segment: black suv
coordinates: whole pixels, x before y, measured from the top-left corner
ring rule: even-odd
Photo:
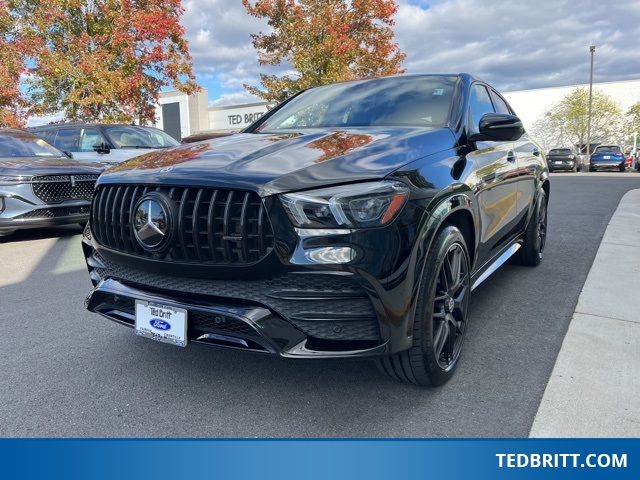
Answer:
[[[538,265],[545,247],[549,185],[547,166],[538,146],[529,138],[509,105],[492,87],[465,74],[400,76],[347,82],[309,89],[287,100],[239,134],[146,155],[112,168],[100,177],[93,200],[90,227],[85,231],[83,247],[94,288],[86,300],[87,309],[135,329],[136,334],[181,346],[194,342],[303,358],[375,356],[382,371],[392,377],[422,385],[442,385],[452,374],[459,359],[467,326],[470,293],[512,255],[524,265]]]

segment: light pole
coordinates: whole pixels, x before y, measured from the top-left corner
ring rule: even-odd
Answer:
[[[589,47],[590,53],[590,71],[589,94],[588,116],[587,135],[587,147],[586,158],[588,164],[590,161],[591,129],[592,105],[593,76],[594,60],[594,55],[596,47],[592,45]],[[583,169],[588,172],[590,170],[587,168]]]

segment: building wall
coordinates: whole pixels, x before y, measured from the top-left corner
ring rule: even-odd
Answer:
[[[241,130],[249,125],[268,111],[270,105],[266,102],[258,102],[254,103],[234,106],[214,107],[209,108],[209,130],[222,131],[228,130],[233,131]]]
[[[588,88],[589,84],[576,85],[508,92],[502,92],[504,96],[523,122],[525,128],[529,128],[555,104],[559,102],[575,88]],[[609,96],[618,103],[624,113],[631,106],[640,100],[640,80],[629,80],[616,82],[594,83],[594,91],[599,91]]]

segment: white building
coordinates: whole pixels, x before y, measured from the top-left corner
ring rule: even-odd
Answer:
[[[220,132],[241,130],[268,111],[270,105],[266,102],[258,102],[231,106],[213,107],[208,106],[208,93],[205,88],[198,93],[190,96],[174,91],[161,92],[159,104],[156,109],[157,121],[155,125],[178,139],[197,133],[212,131]],[[588,88],[588,84],[566,86],[506,92],[502,93],[522,120],[526,128],[530,128],[536,120],[546,113],[552,106],[577,87],[584,87]],[[624,112],[632,105],[640,100],[640,79],[626,81],[595,83],[594,89],[606,94],[616,101]]]
[[[506,92],[501,92],[523,122],[525,128],[529,128],[555,104],[559,102],[575,88],[588,88],[589,84],[576,84],[576,85]],[[593,83],[594,91],[599,91],[611,97],[625,113],[633,104],[640,102],[640,79],[634,80],[611,82]]]

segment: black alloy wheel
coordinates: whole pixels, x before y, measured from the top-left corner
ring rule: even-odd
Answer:
[[[466,323],[466,316],[468,307],[469,289],[468,261],[466,261],[466,253],[460,243],[454,243],[447,252],[440,268],[434,301],[433,314],[433,342],[434,354],[439,366],[446,371],[450,370],[456,363],[461,353]]]
[[[523,237],[521,248],[516,253],[513,257],[514,262],[522,265],[533,266],[539,265],[542,261],[548,233],[548,200],[545,192],[542,188],[538,193],[534,210]]]
[[[453,375],[461,355],[465,333],[467,329],[470,290],[470,263],[465,238],[456,226],[445,226],[437,235],[430,248],[425,267],[417,300],[412,331],[412,346],[407,350],[379,358],[375,361],[380,371],[391,378],[423,386],[438,386],[447,382]]]

